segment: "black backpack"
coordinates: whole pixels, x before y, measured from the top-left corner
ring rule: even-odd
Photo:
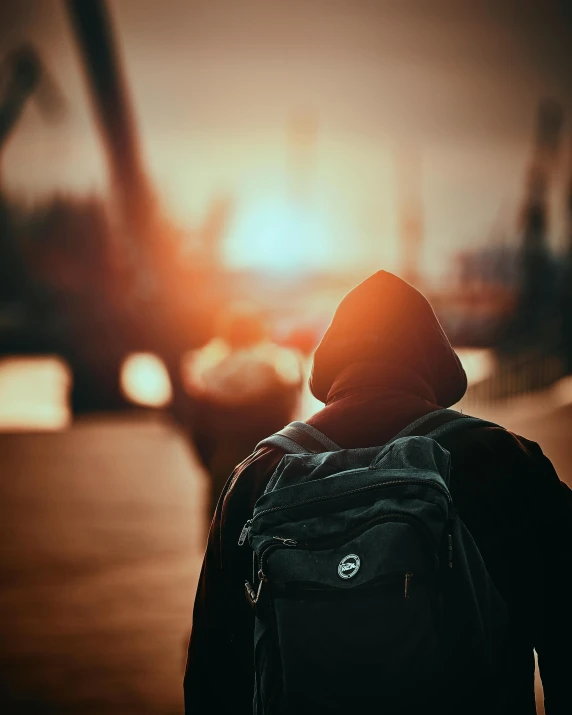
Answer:
[[[456,513],[448,487],[450,455],[436,440],[446,433],[487,423],[447,409],[418,420],[383,447],[343,450],[310,425],[296,421],[260,444],[278,446],[287,450],[241,534],[239,544],[248,541],[254,553],[253,583],[245,583],[247,597],[255,611],[255,675],[254,714],[377,713],[381,714],[469,712],[468,704],[485,701],[487,714],[498,711],[487,698],[496,688],[507,609],[492,583],[476,545]],[[412,436],[437,419],[441,425],[424,436]]]

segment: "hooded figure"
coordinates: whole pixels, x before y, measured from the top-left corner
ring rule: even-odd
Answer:
[[[430,304],[421,293],[404,281],[390,273],[380,270],[351,291],[342,301],[336,312],[333,320],[315,353],[310,386],[315,397],[326,404],[335,381],[348,378],[349,374],[360,377],[362,368],[366,362],[375,367],[369,373],[383,377],[383,366],[398,367],[418,382],[423,381],[425,394],[439,405],[452,405],[463,397],[467,384],[464,370],[441,327]]]
[[[450,407],[461,400],[467,388],[467,379],[463,368],[440,325],[430,304],[421,293],[404,281],[390,273],[379,271],[352,290],[341,302],[327,331],[315,352],[310,380],[310,388],[315,397],[326,404],[326,408],[307,421],[322,432],[322,427],[334,442],[343,447],[362,447],[383,444],[418,417],[440,408]]]
[[[473,693],[454,713],[496,713],[500,715],[532,715],[536,713],[534,691],[534,648],[538,652],[548,714],[559,715],[572,712],[572,688],[569,674],[572,670],[572,549],[572,492],[560,481],[538,445],[498,427],[483,426],[460,431],[439,440],[451,454],[451,491],[455,506],[476,542],[495,585],[509,607],[510,622],[503,681],[493,702],[479,702]],[[381,446],[418,418],[459,402],[467,387],[466,376],[429,303],[415,288],[393,275],[380,270],[345,296],[314,355],[310,389],[326,406],[306,421],[343,448]],[[244,715],[252,713],[253,679],[253,614],[244,596],[244,582],[252,578],[252,551],[237,545],[239,535],[284,453],[280,448],[262,446],[235,468],[220,497],[211,528],[196,597],[185,681],[186,713],[211,712]]]

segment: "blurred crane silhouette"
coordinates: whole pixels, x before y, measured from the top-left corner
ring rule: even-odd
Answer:
[[[45,119],[51,121],[58,119],[63,115],[65,105],[63,96],[47,71],[35,47],[29,43],[13,49],[2,61],[0,65],[0,153],[3,151],[20,117],[29,98],[34,95],[39,109]]]
[[[0,161],[29,99],[33,97],[43,117],[48,121],[55,121],[63,116],[65,108],[63,96],[49,74],[35,47],[30,44],[23,44],[10,51],[0,62]],[[10,215],[8,203],[2,192],[0,173],[0,302],[6,303],[21,300],[26,293],[30,283],[20,248],[11,229]]]
[[[112,261],[120,289],[117,293],[117,314],[124,328],[121,332],[124,343],[131,351],[148,351],[159,355],[166,364],[173,386],[174,410],[179,412],[177,402],[185,399],[180,381],[180,358],[185,351],[203,343],[210,337],[210,307],[223,281],[217,281],[218,264],[216,251],[228,219],[230,204],[225,198],[214,203],[202,227],[195,232],[203,249],[203,265],[193,266],[184,250],[184,236],[162,212],[159,200],[143,161],[137,125],[107,3],[103,0],[66,0],[68,15],[75,35],[93,109],[106,158],[113,206],[120,228],[111,247]]]

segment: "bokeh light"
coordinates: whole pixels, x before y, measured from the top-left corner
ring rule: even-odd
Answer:
[[[69,394],[71,383],[71,374],[68,366],[62,358],[54,356],[40,357],[13,357],[0,360],[0,431],[51,431],[64,429],[70,424]]]
[[[120,382],[123,395],[133,403],[145,406],[158,408],[167,406],[172,398],[172,388],[168,373],[164,363],[159,357],[150,353],[140,353],[128,356],[124,361],[121,369]]]

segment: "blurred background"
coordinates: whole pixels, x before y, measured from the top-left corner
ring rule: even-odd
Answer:
[[[343,294],[377,269],[392,270],[426,293],[466,367],[470,390],[457,408],[492,419],[540,443],[562,478],[572,486],[569,435],[572,421],[572,9],[564,0],[531,0],[517,8],[507,0],[290,0],[4,0],[0,7],[0,563],[2,569],[0,679],[2,713],[182,713],[181,681],[196,584],[212,509],[231,469],[268,433],[321,408],[305,387],[311,356]]]

